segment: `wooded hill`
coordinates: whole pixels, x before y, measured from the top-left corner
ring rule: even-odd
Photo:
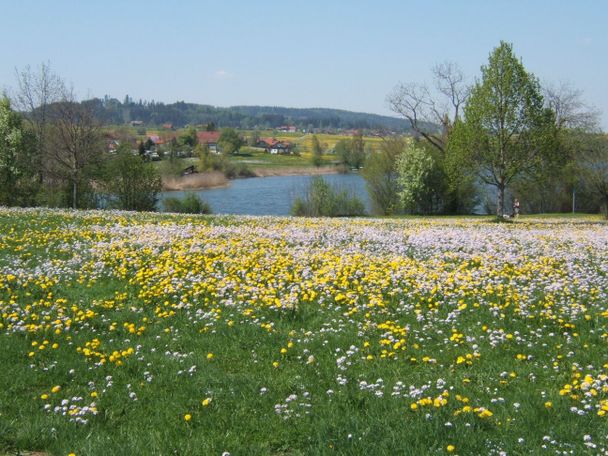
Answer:
[[[224,108],[192,103],[180,102],[168,104],[151,101],[135,101],[126,96],[123,102],[106,96],[102,99],[96,98],[82,102],[92,105],[96,116],[102,123],[115,125],[128,123],[132,121],[141,121],[146,125],[158,126],[171,123],[175,129],[189,125],[201,125],[213,123],[218,127],[230,127],[246,129],[272,129],[291,124],[299,129],[365,129],[386,130],[406,133],[411,131],[409,122],[400,118],[335,109],[319,108],[293,108],[262,106],[236,106]]]

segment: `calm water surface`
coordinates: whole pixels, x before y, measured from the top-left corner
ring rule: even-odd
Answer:
[[[292,204],[296,197],[304,195],[312,176],[272,176],[231,180],[229,187],[192,191],[209,203],[214,214],[270,215],[289,215]],[[370,203],[364,180],[359,174],[337,174],[322,176],[329,184],[339,189],[345,189],[351,194],[360,198],[364,203],[369,214],[370,211]],[[162,207],[162,199],[170,197],[182,198],[187,192],[172,191],[161,193],[159,203]]]

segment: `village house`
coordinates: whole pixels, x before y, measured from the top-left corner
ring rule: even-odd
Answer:
[[[148,138],[154,145],[161,145],[165,143],[164,139],[162,138],[158,135],[149,135]]]
[[[273,154],[291,154],[292,147],[291,143],[284,141],[280,141],[274,138],[261,138],[255,146],[265,148],[266,152]]]
[[[202,131],[197,133],[198,143],[202,145],[206,143],[211,153],[220,154],[221,150],[218,144],[219,138],[221,133],[217,131]]]

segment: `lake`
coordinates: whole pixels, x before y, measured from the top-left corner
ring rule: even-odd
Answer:
[[[198,190],[161,192],[159,204],[162,209],[162,200],[169,197],[183,198],[187,193],[194,193],[207,202],[211,207],[214,214],[269,215],[289,215],[292,204],[295,198],[304,195],[313,176],[275,176],[271,177],[260,177],[231,180],[228,187]],[[343,189],[360,198],[364,203],[369,214],[371,206],[364,179],[358,174],[333,174],[322,176],[328,183],[338,189]]]

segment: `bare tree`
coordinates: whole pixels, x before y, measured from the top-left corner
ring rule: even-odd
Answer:
[[[599,123],[600,112],[596,109],[584,103],[582,99],[583,92],[567,83],[562,82],[557,85],[545,84],[543,93],[546,106],[555,113],[555,119],[557,130],[570,129],[577,129],[585,131],[597,131]]]
[[[470,89],[467,85],[464,75],[456,64],[451,62],[446,62],[432,67],[434,83],[434,90],[429,89],[427,85],[416,83],[399,83],[387,97],[391,110],[408,120],[413,130],[428,141],[441,152],[445,153],[448,137],[468,98]]]
[[[100,126],[95,118],[92,107],[86,102],[77,102],[72,90],[66,90],[63,95],[62,100],[54,104],[51,115],[52,119],[52,139],[49,154],[51,161],[51,170],[56,177],[67,179],[70,184],[72,192],[72,207],[77,209],[79,198],[79,186],[88,183],[86,173],[87,167],[97,161],[103,152],[103,145]]]
[[[49,125],[52,105],[60,100],[65,91],[64,81],[51,69],[50,62],[42,63],[35,71],[28,65],[22,71],[15,69],[18,89],[13,98],[14,103],[17,109],[23,112],[35,137],[36,160],[35,162],[38,169],[39,181],[43,179],[43,171],[47,157],[47,151],[49,140]]]
[[[586,181],[596,179],[598,168],[589,167],[589,161],[598,156],[588,151],[589,138],[600,132],[600,119],[601,113],[595,108],[585,103],[583,99],[583,91],[575,88],[571,84],[562,82],[556,85],[552,84],[545,84],[543,91],[545,106],[553,112],[555,120],[556,145],[554,153],[557,157],[553,165],[554,169],[545,176],[539,176],[540,187],[537,193],[540,197],[544,207],[550,202],[555,200],[561,188],[572,195],[572,211],[576,211],[576,194],[578,190],[587,188]]]

